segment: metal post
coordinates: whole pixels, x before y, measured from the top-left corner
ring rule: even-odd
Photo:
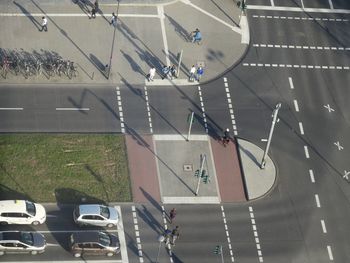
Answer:
[[[221,262],[224,263],[224,259],[223,254],[222,246],[220,246]]]
[[[201,161],[201,165],[198,181],[195,195],[197,196],[198,195],[200,183],[203,170],[204,164],[206,159],[206,155],[202,154],[204,155],[201,155],[202,160]]]
[[[187,140],[188,141],[189,141],[191,132],[192,125],[194,116],[194,112],[192,110],[190,119],[189,122],[190,120],[188,133]]]
[[[264,169],[266,164],[266,160],[265,160],[269,149],[275,124],[276,124],[276,121],[278,121],[277,117],[279,109],[280,109],[281,105],[281,103],[278,103],[275,108],[272,114],[272,124],[270,130],[268,139],[266,148],[259,168]]]
[[[157,241],[158,239],[159,244],[157,256],[156,261],[156,263],[160,262],[158,261],[160,253],[160,249],[162,245],[162,242],[164,242],[165,238],[163,235],[159,235]]]
[[[177,70],[178,68],[177,72],[177,76],[176,76],[178,79],[180,71],[181,67],[182,58],[183,54],[183,50],[181,50],[179,59],[178,64]]]

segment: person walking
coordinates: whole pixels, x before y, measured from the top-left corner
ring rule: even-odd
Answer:
[[[166,66],[165,64],[162,69],[162,74],[163,72],[162,79],[163,80],[164,78],[168,78],[168,76],[170,72],[170,67]]]
[[[195,78],[196,68],[193,64],[190,70],[189,82],[190,81],[194,81]]]
[[[116,24],[116,20],[117,18],[114,12],[113,11],[111,20],[110,25],[113,25],[115,28]]]
[[[156,71],[155,67],[153,67],[149,70],[149,74],[147,76],[147,80],[149,81],[153,81],[155,76]]]
[[[175,219],[176,213],[176,209],[174,208],[173,207],[169,214],[170,222],[171,225],[174,219]]]
[[[177,76],[177,70],[175,65],[172,65],[170,69],[170,73],[171,79],[178,77]]]
[[[191,33],[192,37],[192,43],[196,43],[194,42],[200,43],[201,39],[202,41],[202,36],[200,31],[197,27],[196,30]]]
[[[164,238],[165,245],[168,245],[170,243],[170,239],[172,231],[168,229],[166,229],[164,233],[164,236],[165,240]]]
[[[196,73],[196,78],[198,82],[199,82],[201,78],[204,73],[204,71],[203,67],[199,66]]]
[[[42,32],[44,30],[46,33],[48,31],[47,26],[47,18],[43,16],[42,19],[42,26],[41,30],[38,31]]]
[[[178,238],[180,234],[179,233],[179,226],[176,226],[172,231],[172,241],[171,243],[174,247],[175,245],[175,243]]]
[[[97,7],[93,6],[91,12],[90,20],[92,18],[94,18],[95,20],[96,16],[96,8]]]

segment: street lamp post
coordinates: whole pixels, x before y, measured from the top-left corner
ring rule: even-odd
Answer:
[[[279,121],[278,120],[277,118],[278,112],[281,106],[281,103],[278,103],[275,108],[272,114],[272,124],[270,130],[268,139],[266,147],[260,166],[261,169],[264,169],[266,164],[266,158],[270,145],[275,124]]]

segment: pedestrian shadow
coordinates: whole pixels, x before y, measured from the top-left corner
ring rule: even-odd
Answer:
[[[94,55],[90,53],[89,57],[91,61],[92,61],[95,66],[101,73],[105,78],[109,77],[107,75],[107,70],[105,69],[107,69],[106,65],[105,65]]]
[[[139,73],[143,76],[146,76],[146,74],[141,68],[134,60],[131,56],[127,54],[122,50],[119,51],[123,54],[124,57],[129,63],[133,71]]]
[[[88,7],[90,6],[91,8],[92,4],[91,5],[90,1],[80,0],[76,0],[72,2],[75,3],[89,18],[90,12],[90,11]]]
[[[29,11],[28,11],[21,5],[15,1],[12,2],[21,10],[23,14],[25,14],[38,30],[42,29],[41,28],[41,24],[31,15]]]
[[[189,42],[191,41],[191,37],[189,32],[183,27],[175,20],[170,16],[166,14],[165,15],[173,26],[175,30],[175,31],[184,41]]]
[[[211,0],[212,3],[226,16],[235,26],[239,27],[239,25],[233,20],[231,16],[227,14],[227,12],[222,9],[216,2],[217,1]]]
[[[162,65],[158,58],[153,55],[148,51],[138,52],[140,51],[136,50],[135,51],[138,55],[141,60],[147,64],[149,68],[155,67],[157,71],[158,74],[161,75],[161,71]]]
[[[142,210],[138,208],[136,209],[138,212],[139,216],[147,225],[151,227],[154,232],[158,235],[162,234],[164,232],[164,228],[163,227],[147,208],[145,205],[142,205]]]

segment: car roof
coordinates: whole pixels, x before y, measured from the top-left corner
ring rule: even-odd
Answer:
[[[0,235],[0,241],[5,241],[5,240],[9,241],[10,240],[12,241],[17,240],[21,240],[21,233],[18,231],[8,231],[6,232],[1,232]]]
[[[99,242],[99,231],[85,231],[83,232],[76,232],[72,234],[74,239],[74,243],[78,243],[93,242]]]
[[[26,201],[24,200],[1,200],[0,203],[0,213],[5,212],[26,212]]]
[[[88,214],[100,215],[100,205],[96,204],[89,204],[87,205],[80,205],[79,208],[79,212],[81,215]]]

